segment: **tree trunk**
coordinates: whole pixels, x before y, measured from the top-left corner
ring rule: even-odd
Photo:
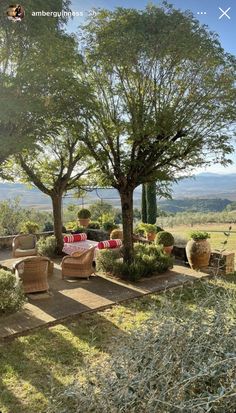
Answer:
[[[122,213],[123,233],[123,240],[124,258],[124,262],[129,264],[132,263],[133,259],[133,189],[131,188],[127,188],[119,191],[120,192],[121,202]]]
[[[142,192],[141,209],[141,219],[143,223],[147,223],[147,207],[146,190],[146,184],[142,184]]]
[[[157,209],[156,190],[156,182],[150,182],[152,183],[148,183],[145,185],[146,189],[146,208],[147,220],[146,222],[150,224],[154,224],[156,223],[157,213]]]
[[[57,254],[60,255],[62,254],[63,243],[62,226],[62,195],[55,195],[55,194],[51,196],[53,209],[54,229],[54,234],[56,238],[57,246]]]

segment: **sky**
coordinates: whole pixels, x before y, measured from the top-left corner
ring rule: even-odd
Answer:
[[[211,31],[218,33],[220,41],[224,49],[231,54],[236,55],[236,0],[168,0],[168,3],[172,4],[177,8],[183,10],[191,10],[194,15],[202,24],[206,24]],[[85,16],[92,12],[93,8],[102,8],[113,9],[117,7],[121,7],[142,9],[147,5],[147,1],[139,0],[90,0],[85,2],[80,0],[71,0],[71,9],[74,11],[82,11]],[[236,143],[235,145],[235,153],[232,157],[233,165],[226,168],[219,165],[215,165],[206,169],[199,169],[195,172],[202,172],[231,173],[236,173]],[[76,17],[69,22],[68,29],[73,32],[77,31],[79,25],[83,23],[84,18],[80,17]],[[150,3],[157,5],[161,3],[161,1],[157,0]]]

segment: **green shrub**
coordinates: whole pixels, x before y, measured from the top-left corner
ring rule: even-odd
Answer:
[[[69,231],[73,231],[75,227],[76,228],[78,226],[76,221],[70,221],[65,224],[67,230]]]
[[[65,224],[66,231],[73,232],[73,233],[77,233],[84,232],[84,227],[78,225],[77,221],[70,221]]]
[[[90,219],[91,215],[91,213],[88,209],[84,208],[80,209],[82,210],[79,210],[78,214],[78,218],[81,219]]]
[[[53,231],[54,227],[53,223],[49,221],[48,221],[46,222],[45,222],[43,230],[43,232],[46,232]]]
[[[166,271],[173,266],[173,258],[168,255],[163,253],[161,246],[153,244],[149,244],[135,243],[134,246],[134,252],[135,258],[138,262],[143,264],[144,266],[143,272],[141,276],[146,277],[153,275],[155,273],[162,273]]]
[[[190,237],[194,240],[196,241],[205,240],[209,238],[210,238],[210,234],[205,231],[193,231],[190,233]]]
[[[134,229],[134,232],[135,234],[140,236],[144,236],[145,232],[144,228],[143,227],[143,223],[139,223],[139,225],[138,223]]]
[[[13,274],[9,271],[4,270],[0,268],[0,315],[11,313],[15,312],[21,309],[24,304],[26,300],[22,286],[20,280]]]
[[[86,228],[93,229],[100,229],[100,223],[97,221],[91,221],[88,225],[88,227]]]
[[[172,234],[166,231],[162,231],[158,232],[155,239],[155,243],[159,245],[163,245],[164,247],[173,246],[174,244],[174,238]]]
[[[155,273],[163,273],[173,266],[173,259],[168,255],[163,253],[162,249],[160,246],[152,244],[148,244],[134,243],[134,262],[128,265],[122,261],[122,250],[100,250],[96,260],[98,272],[99,271],[110,273],[120,278],[132,281],[136,281],[142,278],[151,276]],[[116,258],[121,258],[120,261]]]
[[[114,269],[115,260],[121,258],[121,253],[120,249],[103,249],[105,250],[100,250],[97,252],[96,261],[96,269],[99,271],[106,273],[112,273]]]
[[[42,256],[46,256],[50,258],[52,258],[56,256],[57,254],[56,249],[57,243],[56,245],[56,240],[55,236],[44,237],[46,238],[41,237],[37,242],[37,249],[38,253]]]
[[[104,230],[105,231],[106,231],[110,233],[113,230],[119,227],[118,226],[118,225],[115,224],[114,221],[105,221],[105,223],[104,221],[102,225]]]
[[[118,261],[114,263],[113,270],[113,274],[118,277],[122,279],[128,280],[132,282],[135,282],[139,280],[142,276],[144,272],[144,265],[142,262],[134,261],[133,263],[129,264],[119,261]]]
[[[22,233],[31,234],[35,234],[39,229],[39,225],[35,222],[29,221],[25,221],[27,222],[23,222],[20,228],[20,232]]]

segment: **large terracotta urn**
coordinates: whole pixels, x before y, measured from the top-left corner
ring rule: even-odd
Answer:
[[[208,266],[210,260],[211,250],[210,243],[206,240],[208,239],[200,240],[196,240],[190,239],[192,240],[189,240],[186,246],[186,254],[191,268],[194,269],[198,270]]]

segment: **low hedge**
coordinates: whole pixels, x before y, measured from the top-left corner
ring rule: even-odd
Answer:
[[[124,263],[122,259],[122,249],[117,251],[115,250],[104,250],[100,251],[97,260],[97,270],[107,273],[110,273],[120,278],[132,281],[137,281],[141,278],[145,277],[149,277],[156,273],[163,273],[173,266],[173,258],[166,254],[164,254],[161,247],[153,244],[146,244],[136,243],[134,246],[134,259],[133,263],[129,264]]]

